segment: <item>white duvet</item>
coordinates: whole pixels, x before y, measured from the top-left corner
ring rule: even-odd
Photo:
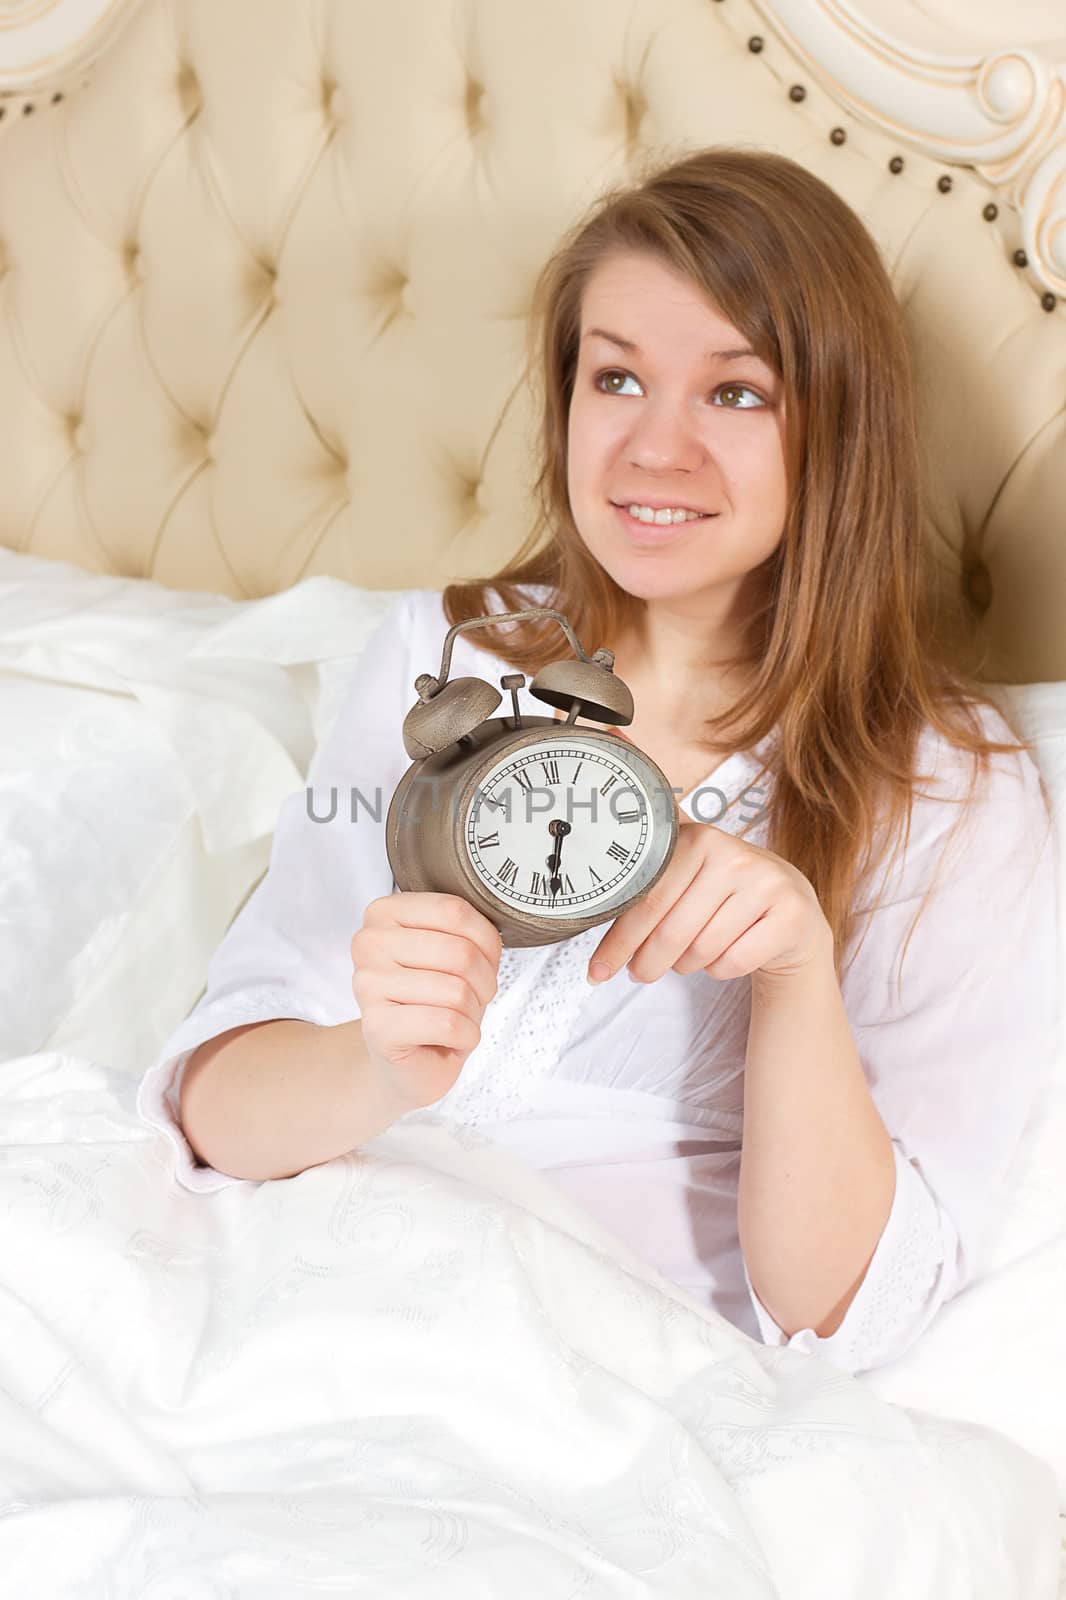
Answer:
[[[3,1077],[0,1183],[0,1571],[6,1595],[25,1597],[403,1596],[413,1600],[662,1596],[662,1600],[1045,1600],[1056,1592],[1056,1494],[1051,1470],[998,1433],[885,1403],[859,1381],[801,1353],[761,1346],[641,1264],[539,1174],[472,1134],[459,1139],[441,1123],[396,1127],[360,1151],[286,1181],[194,1196],[171,1181],[168,1143],[136,1118],[132,1079],[73,1057],[41,1055],[7,1063]]]
[[[1057,1084],[1012,1181],[984,1275],[953,1300],[902,1362],[854,1378],[799,1352],[764,1347],[660,1277],[539,1173],[474,1134],[458,1137],[435,1119],[394,1128],[360,1152],[283,1182],[193,1195],[173,1181],[171,1144],[135,1114],[137,1077],[195,998],[211,951],[264,865],[273,817],[300,774],[363,641],[391,599],[319,579],[247,606],[108,579],[0,551],[0,1595],[5,1600],[292,1600],[313,1594],[437,1600],[687,1597],[702,1600],[1053,1600],[1058,1560],[1057,1500],[1066,1505],[1066,1250],[1061,1169],[1066,1081]],[[1066,695],[1033,685],[1031,710],[1066,797]]]

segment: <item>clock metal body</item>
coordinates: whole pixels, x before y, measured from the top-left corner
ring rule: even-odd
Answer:
[[[537,607],[527,612],[498,614],[456,625],[447,636],[439,679],[423,673],[415,683],[421,698],[404,721],[405,746],[415,758],[393,793],[386,821],[386,849],[397,888],[454,894],[468,901],[499,929],[504,946],[532,946],[557,942],[613,918],[644,896],[665,869],[675,849],[679,826],[678,803],[661,768],[629,740],[576,722],[579,712],[603,722],[625,723],[632,719],[632,698],[612,670],[609,650],[585,657],[561,613]],[[551,615],[565,628],[580,659],[547,664],[534,678],[529,693],[570,713],[568,720],[520,715],[516,691],[525,681],[519,672],[500,681],[512,694],[514,717],[491,717],[502,697],[492,685],[473,677],[446,682],[452,639],[459,629],[533,615]]]

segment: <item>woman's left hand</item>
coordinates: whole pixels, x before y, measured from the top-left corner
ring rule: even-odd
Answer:
[[[702,970],[715,979],[728,980],[758,971],[774,974],[793,974],[832,954],[833,936],[809,879],[784,859],[708,823],[694,823],[683,817],[673,855],[664,872],[643,899],[617,916],[589,962],[602,961],[613,975],[628,963],[631,978],[650,983],[671,970],[683,975]]]

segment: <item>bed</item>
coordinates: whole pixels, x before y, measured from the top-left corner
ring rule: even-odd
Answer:
[[[1027,1131],[977,1274],[900,1362],[852,1377],[804,1354],[763,1346],[686,1295],[538,1173],[476,1134],[427,1117],[295,1179],[195,1196],[174,1184],[170,1147],[135,1112],[138,1078],[202,990],[208,957],[265,868],[278,806],[302,784],[369,636],[398,593],[484,573],[511,556],[530,524],[524,323],[537,265],[585,204],[651,154],[722,141],[779,149],[829,180],[864,217],[890,260],[917,356],[929,479],[929,580],[976,667],[1034,745],[1061,841],[1066,835],[1066,504],[1066,145],[1057,5],[897,4],[865,0],[539,0],[392,0],[143,0],[14,4],[0,35],[0,1137],[0,1572],[17,1596],[500,1595],[1048,1600],[1066,1595],[1066,1049]]]

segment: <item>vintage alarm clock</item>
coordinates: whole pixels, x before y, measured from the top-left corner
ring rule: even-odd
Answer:
[[[614,653],[604,648],[587,657],[562,612],[538,607],[472,619],[452,626],[445,637],[439,675],[421,674],[414,685],[419,697],[402,724],[405,749],[413,759],[392,797],[386,821],[386,850],[398,889],[450,893],[466,899],[496,926],[506,947],[556,943],[615,917],[644,896],[666,868],[678,840],[678,803],[660,767],[634,745],[613,732],[577,725],[577,716],[608,724],[631,723],[634,706],[629,688],[613,672]],[[528,687],[535,698],[568,713],[567,719],[520,715],[516,693],[526,682],[522,672],[501,676],[501,687],[511,691],[513,716],[492,717],[503,696],[491,683],[471,676],[448,681],[453,641],[465,629],[533,617],[552,618],[564,629],[576,658],[545,664]]]

